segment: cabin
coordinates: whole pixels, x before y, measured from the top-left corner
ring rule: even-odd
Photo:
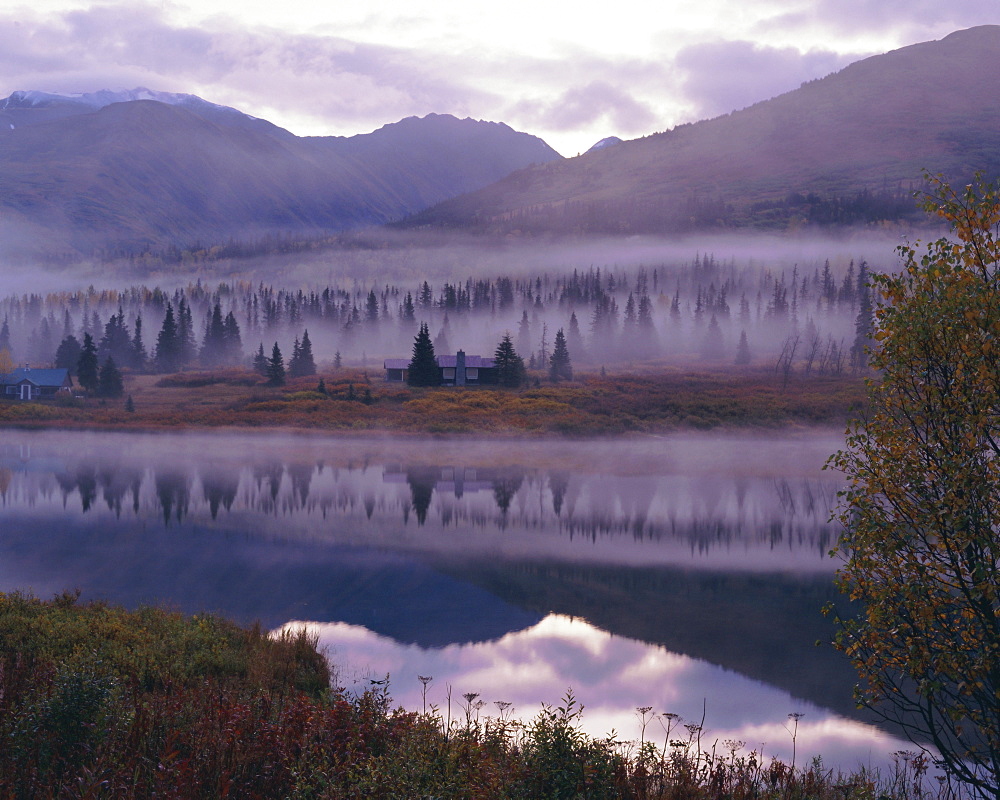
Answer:
[[[61,394],[69,395],[72,390],[72,380],[67,369],[63,368],[53,369],[33,369],[26,364],[7,374],[0,373],[0,397],[7,400],[29,401],[56,397]]]
[[[455,355],[445,355],[435,356],[440,374],[440,386],[472,386],[498,384],[497,370],[493,359],[476,355],[468,355],[460,349]],[[385,380],[390,383],[406,383],[408,377],[409,359],[396,359],[385,359],[384,366],[386,375]]]

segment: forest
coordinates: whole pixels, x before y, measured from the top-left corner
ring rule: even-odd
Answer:
[[[710,254],[696,254],[691,260],[626,268],[614,265],[542,270],[438,281],[386,282],[352,280],[295,288],[236,280],[209,284],[200,280],[171,290],[139,283],[126,289],[96,288],[67,292],[13,294],[0,298],[0,374],[20,365],[66,367],[77,377],[82,351],[100,368],[111,358],[118,369],[136,374],[246,366],[267,373],[267,362],[280,356],[291,377],[314,374],[317,366],[381,369],[382,358],[409,356],[420,325],[427,324],[437,355],[461,350],[490,357],[506,333],[529,370],[547,370],[560,330],[573,366],[593,369],[630,370],[644,364],[718,370],[747,365],[776,367],[783,372],[835,376],[860,371],[871,319],[867,264],[863,261],[771,265],[754,260],[718,259]]]

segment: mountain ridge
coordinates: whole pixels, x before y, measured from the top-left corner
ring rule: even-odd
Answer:
[[[16,92],[0,104],[0,233],[27,252],[34,245],[66,254],[95,252],[135,252],[207,241],[211,243],[275,235],[313,238],[401,219],[440,200],[490,184],[517,168],[562,157],[536,136],[517,132],[505,124],[458,119],[447,114],[408,118],[353,137],[299,137],[271,123],[190,95],[166,95],[178,102],[164,103],[147,90],[132,90],[133,99],[122,101],[110,91],[69,98],[44,93]]]
[[[921,183],[924,169],[962,178],[979,168],[992,175],[1000,172],[1000,114],[992,100],[1000,93],[1000,26],[981,26],[862,60],[790,92],[721,116],[596,150],[563,162],[527,168],[466,196],[450,199],[415,216],[407,227],[460,227],[496,233],[527,232],[656,233],[706,228],[783,227],[816,221],[833,223],[868,222],[904,217],[914,206],[909,192]]]

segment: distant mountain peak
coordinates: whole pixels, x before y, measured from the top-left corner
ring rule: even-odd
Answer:
[[[610,136],[602,139],[589,148],[586,152],[588,153],[606,148],[615,145],[620,144],[623,140],[616,136]]]
[[[157,91],[140,86],[130,90],[118,90],[102,89],[94,92],[82,93],[60,93],[35,90],[19,90],[14,92],[0,103],[0,111],[19,108],[44,107],[67,103],[85,106],[97,110],[115,103],[150,100],[174,106],[193,107],[229,112],[249,116],[233,108],[212,103],[192,94]]]

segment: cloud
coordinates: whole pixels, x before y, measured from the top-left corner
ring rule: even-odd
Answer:
[[[526,119],[543,128],[562,131],[575,130],[598,123],[625,134],[648,132],[657,120],[656,115],[649,105],[637,99],[628,91],[603,80],[594,80],[584,85],[573,86],[552,100],[523,102],[511,109],[515,116]]]
[[[162,9],[146,4],[96,6],[34,17],[0,13],[0,73],[6,77],[7,91],[22,89],[74,92],[145,85],[154,89],[188,92],[273,120],[299,133],[357,133],[404,117],[435,112],[497,120],[545,136],[562,133],[641,135],[660,125],[651,98],[670,87],[668,65],[653,59],[605,56],[583,47],[568,44],[549,56],[480,47],[453,47],[447,52],[366,42],[329,33],[290,31],[262,25],[248,26],[222,14],[209,17],[196,26],[172,21]]]
[[[545,17],[530,30],[464,28],[439,5],[407,19],[393,6],[375,4],[370,11],[333,11],[310,28],[309,15],[292,0],[286,22],[278,14],[258,15],[252,24],[224,10],[197,18],[176,3],[123,2],[52,11],[62,0],[43,0],[44,10],[0,9],[0,71],[8,92],[18,89],[73,91],[145,87],[193,93],[271,120],[301,134],[349,134],[368,131],[406,116],[443,113],[497,120],[539,135],[564,152],[580,151],[606,135],[635,136],[750,105],[844,66],[855,56],[943,35],[994,16],[993,0],[962,0],[946,5],[924,0],[764,0],[750,12],[734,14],[728,0],[699,0],[700,15],[646,14],[627,0],[615,21],[603,23],[583,15],[564,30]]]
[[[776,16],[759,26],[760,32],[777,27],[790,31],[801,30],[823,31],[830,38],[854,37],[865,40],[880,39],[893,41],[896,46],[942,37],[957,30],[981,24],[986,20],[996,19],[996,0],[953,0],[947,4],[935,0],[814,0],[794,10]]]
[[[214,102],[240,101],[245,110],[263,107],[337,121],[338,126],[379,125],[396,117],[433,111],[461,113],[477,102],[496,105],[498,100],[452,76],[463,74],[447,60],[417,51],[355,42],[338,37],[291,33],[269,28],[243,29],[227,18],[215,17],[199,28],[171,24],[159,9],[146,5],[132,6],[98,6],[35,19],[0,17],[0,70],[7,78],[9,90],[35,88],[58,91],[91,91],[98,88],[126,88],[140,81],[160,89],[203,93]]]
[[[762,47],[747,41],[718,41],[688,46],[678,54],[674,65],[683,73],[683,91],[700,118],[711,117],[748,106],[796,88],[805,81],[824,76],[845,66],[858,58],[825,51],[801,52],[793,48]]]

